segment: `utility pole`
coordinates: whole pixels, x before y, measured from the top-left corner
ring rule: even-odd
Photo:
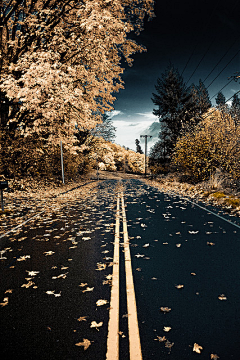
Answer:
[[[63,184],[65,184],[64,175],[64,171],[63,158],[63,154],[62,141],[60,141],[61,156],[61,162],[62,176],[62,180]]]
[[[147,139],[148,137],[151,138],[153,137],[150,135],[140,135],[140,138],[145,138],[145,177],[147,173]]]

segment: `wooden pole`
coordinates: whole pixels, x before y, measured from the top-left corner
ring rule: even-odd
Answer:
[[[61,155],[61,162],[62,176],[62,181],[64,185],[65,183],[64,177],[64,173],[63,158],[63,154],[62,141],[60,141]]]

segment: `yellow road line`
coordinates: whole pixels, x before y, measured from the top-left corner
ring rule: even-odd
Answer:
[[[114,252],[113,265],[112,284],[111,293],[111,297],[109,317],[108,332],[107,349],[106,360],[119,360],[119,237],[120,215],[120,197],[118,193],[117,202],[117,208],[115,230]]]
[[[138,323],[137,314],[137,310],[135,294],[133,278],[132,272],[131,257],[129,243],[127,227],[126,215],[124,203],[123,193],[121,193],[122,208],[123,224],[124,246],[125,254],[125,261],[126,283],[127,298],[128,320],[129,343],[130,355],[130,360],[142,360],[141,344]]]

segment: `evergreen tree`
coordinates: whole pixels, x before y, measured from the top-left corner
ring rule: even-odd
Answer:
[[[204,84],[200,78],[199,83],[199,85],[197,86],[193,84],[192,85],[190,89],[192,106],[192,111],[194,122],[194,124],[196,124],[202,120],[202,114],[204,114],[212,105],[209,96],[209,94]]]
[[[226,99],[222,92],[218,92],[217,97],[215,98],[217,106],[220,108],[224,107],[226,104]]]
[[[172,147],[171,137],[170,136],[170,132],[167,126],[166,127],[166,123],[162,123],[161,126],[162,124],[161,130],[159,134],[159,140],[151,147],[149,156],[150,160],[150,165],[156,165],[165,164],[170,161],[170,155]]]
[[[116,129],[113,125],[113,123],[110,117],[105,113],[102,117],[102,123],[97,124],[97,125],[93,131],[92,129],[92,135],[99,137],[101,137],[105,140],[113,142],[116,136],[115,133],[116,133]]]
[[[240,122],[240,100],[237,94],[234,94],[230,110],[230,113],[235,123],[235,125],[238,125]]]
[[[140,141],[137,139],[135,140],[136,148],[136,152],[142,154],[143,154],[143,152],[140,145]]]
[[[212,105],[210,99],[209,94],[206,87],[205,87],[204,83],[203,83],[200,78],[199,83],[199,84],[197,88],[198,96],[198,101],[199,113],[202,114],[206,112]]]
[[[177,69],[170,65],[157,81],[157,85],[155,87],[157,94],[153,93],[152,102],[158,107],[153,110],[153,114],[159,117],[160,123],[164,123],[165,133],[167,130],[168,146],[168,154],[170,154],[184,125],[190,121],[194,113],[193,104],[191,100],[192,96],[189,90],[186,86],[182,78]],[[161,134],[160,136],[160,142],[161,140]],[[164,134],[162,138],[165,138]]]

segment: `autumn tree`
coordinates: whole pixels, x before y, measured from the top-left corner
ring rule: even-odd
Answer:
[[[239,141],[240,131],[240,127],[236,127],[234,121],[229,113],[216,109],[209,109],[204,119],[193,129],[179,138],[176,144],[173,160],[174,164],[178,166],[183,171],[195,181],[208,180],[211,174],[218,168],[232,175],[235,179],[240,177],[240,168],[239,164],[240,150]]]
[[[130,67],[133,61],[131,55],[137,52],[141,52],[146,49],[129,38],[130,32],[138,32],[142,30],[145,17],[151,18],[153,14],[153,0],[134,1],[126,0],[84,0],[80,1],[70,0],[3,0],[0,7],[0,65],[1,81],[0,85],[1,93],[0,99],[1,111],[1,133],[11,130],[23,137],[42,139],[46,144],[57,144],[61,138],[66,149],[76,155],[77,147],[75,133],[76,127],[87,130],[93,129],[102,119],[102,114],[113,109],[114,95],[119,89],[123,88],[122,74],[124,70],[121,64],[123,58]]]

